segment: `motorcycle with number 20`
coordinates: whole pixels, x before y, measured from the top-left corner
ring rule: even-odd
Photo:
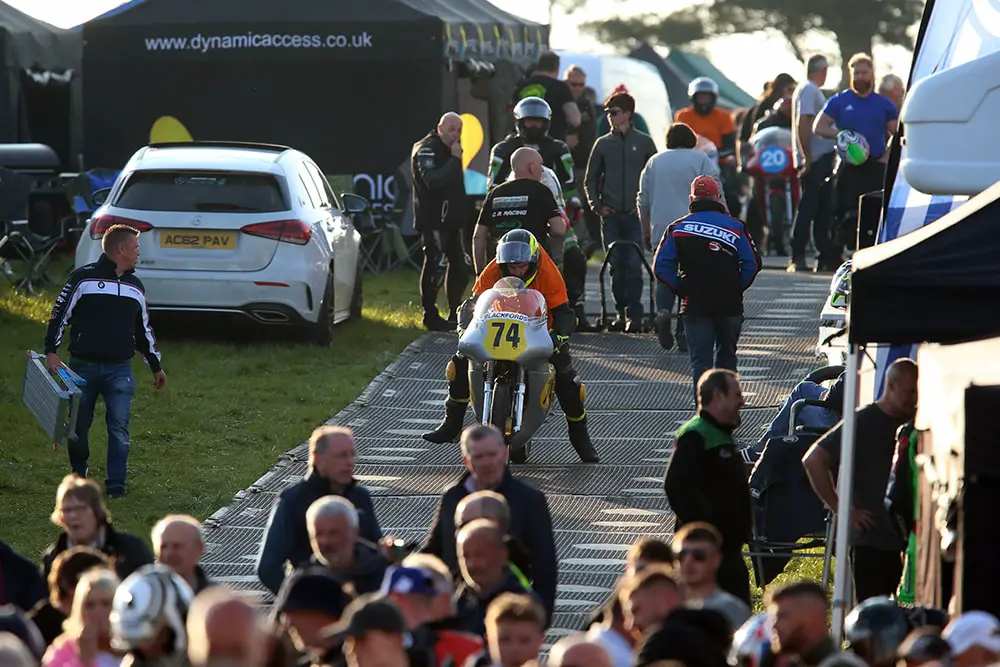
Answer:
[[[494,425],[504,436],[512,463],[526,463],[530,452],[531,439],[545,420],[550,410],[555,384],[555,369],[549,361],[554,351],[548,328],[548,309],[544,296],[538,291],[528,288],[520,278],[507,277],[499,281],[476,300],[474,313],[468,327],[460,332],[458,352],[470,360],[469,371],[470,396],[478,423]]]

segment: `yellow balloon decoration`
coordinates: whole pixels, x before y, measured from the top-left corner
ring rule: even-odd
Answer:
[[[484,130],[482,125],[478,118],[474,115],[469,113],[460,114],[463,122],[460,141],[463,151],[462,156],[463,170],[467,169],[471,162],[479,152],[483,145],[484,139]]]
[[[193,140],[191,135],[185,126],[179,120],[172,116],[162,116],[155,121],[150,132],[150,143],[160,143],[189,142]]]

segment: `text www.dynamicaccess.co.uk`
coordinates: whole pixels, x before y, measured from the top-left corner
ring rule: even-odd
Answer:
[[[320,35],[278,34],[248,32],[240,35],[214,35],[208,36],[200,34],[189,37],[155,37],[145,38],[146,51],[193,51],[202,53],[224,50],[266,48],[373,48],[372,36],[367,32],[349,35],[333,34],[324,37]]]

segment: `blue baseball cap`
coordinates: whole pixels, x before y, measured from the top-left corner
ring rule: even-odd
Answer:
[[[391,566],[385,573],[380,591],[383,596],[393,593],[409,595],[419,595],[434,596],[446,591],[439,590],[435,583],[433,574],[420,568],[397,566]]]

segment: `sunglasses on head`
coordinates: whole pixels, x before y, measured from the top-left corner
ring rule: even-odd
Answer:
[[[695,562],[703,562],[707,560],[709,556],[708,550],[701,548],[690,548],[688,549],[681,549],[675,552],[678,561],[683,561],[686,556],[691,556]]]

